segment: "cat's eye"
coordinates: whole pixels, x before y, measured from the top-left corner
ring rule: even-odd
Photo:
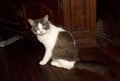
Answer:
[[[46,30],[50,29],[49,28],[49,27],[45,25],[45,26],[42,27]]]
[[[33,27],[30,29],[33,30],[35,33],[37,30],[37,29]]]

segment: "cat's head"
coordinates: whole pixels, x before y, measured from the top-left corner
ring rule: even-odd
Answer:
[[[35,20],[32,19],[28,19],[28,21],[32,27],[31,30],[34,34],[38,35],[42,35],[46,33],[49,29],[50,27],[50,23],[48,19],[48,15],[45,15],[43,18]]]

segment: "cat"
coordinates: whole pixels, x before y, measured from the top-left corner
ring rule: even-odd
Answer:
[[[51,64],[51,65],[62,68],[70,70],[70,69],[77,68],[82,70],[86,70],[97,73],[107,78],[113,78],[114,76],[114,72],[102,63],[92,60],[88,61],[90,60],[83,60],[78,57],[79,52],[75,41],[71,33],[68,31],[51,23],[48,19],[49,19],[48,15],[45,15],[43,18],[34,20],[32,19],[28,19],[29,24],[32,26],[31,30],[37,37],[38,41],[39,41],[44,45],[46,49],[45,54],[43,58],[39,63],[40,65],[44,65],[47,64],[50,59],[52,59]]]

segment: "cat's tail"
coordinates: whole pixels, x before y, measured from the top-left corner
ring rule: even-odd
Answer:
[[[78,60],[78,62],[77,60],[74,66],[74,67],[79,69],[82,70],[87,70],[93,72],[102,76],[106,78],[107,79],[112,79],[116,77],[115,73],[109,68],[102,63],[98,62],[94,60],[90,61],[82,60]]]

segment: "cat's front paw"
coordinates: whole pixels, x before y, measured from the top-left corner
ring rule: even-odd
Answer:
[[[40,61],[39,64],[41,65],[45,65],[47,63],[44,61]]]

